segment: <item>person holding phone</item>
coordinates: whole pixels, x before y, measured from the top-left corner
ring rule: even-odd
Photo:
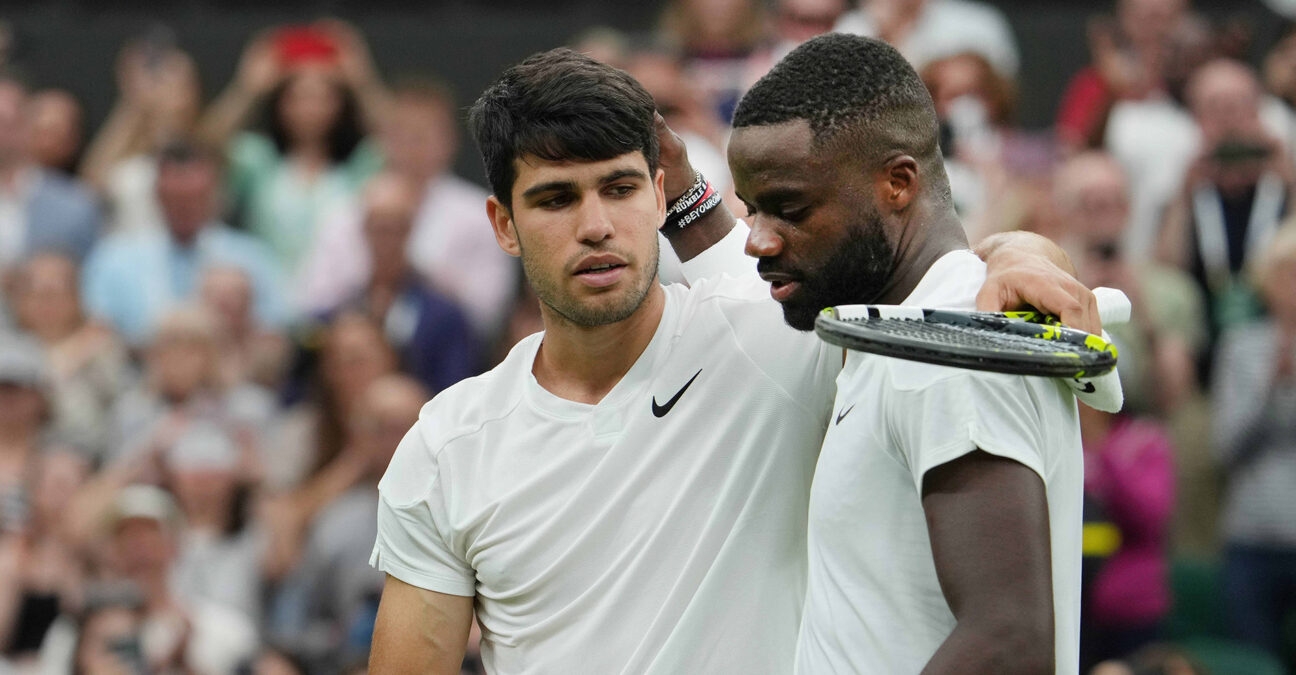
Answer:
[[[388,108],[389,93],[379,76],[360,31],[340,21],[323,21],[308,25],[283,27],[259,35],[247,45],[233,80],[206,111],[198,127],[204,141],[228,149],[230,195],[246,229],[268,243],[286,272],[294,277],[325,216],[351,207],[361,184],[381,166],[381,154],[367,138],[381,127]],[[263,109],[264,127],[258,132],[247,128],[258,108]]]
[[[1201,136],[1198,154],[1185,177],[1177,199],[1167,210],[1160,234],[1158,258],[1190,273],[1208,299],[1211,345],[1226,329],[1255,320],[1262,314],[1262,305],[1254,288],[1246,279],[1244,271],[1271,242],[1290,207],[1296,176],[1285,146],[1266,129],[1260,113],[1263,92],[1256,72],[1248,64],[1219,58],[1201,67],[1190,79],[1185,95]],[[1203,374],[1209,376],[1209,362]]]

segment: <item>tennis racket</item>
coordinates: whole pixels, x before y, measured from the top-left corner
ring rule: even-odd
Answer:
[[[947,366],[1011,374],[1071,378],[1088,378],[1111,371],[1117,364],[1117,349],[1102,337],[1064,326],[1054,317],[1034,311],[996,313],[933,309],[888,305],[843,305],[826,309],[816,318],[815,331],[825,342],[851,350]],[[1129,310],[1128,300],[1121,295],[1101,312],[1105,323],[1127,319]]]

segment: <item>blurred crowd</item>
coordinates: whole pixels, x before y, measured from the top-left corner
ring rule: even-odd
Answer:
[[[494,365],[519,338],[540,328],[537,306],[514,261],[496,247],[478,183],[453,174],[462,101],[435,75],[389,81],[353,25],[328,20],[273,27],[249,39],[232,80],[210,97],[201,90],[198,64],[162,26],[122,46],[116,62],[117,100],[98,128],[83,137],[82,102],[64,89],[25,82],[20,62],[0,66],[0,673],[362,673],[383,576],[367,566],[376,528],[376,484],[401,437],[433,394]],[[668,0],[658,23],[634,35],[602,27],[556,39],[628,71],[644,84],[701,169],[741,215],[723,157],[730,113],[743,91],[800,41],[833,30],[871,35],[895,44],[920,72],[935,101],[955,201],[973,242],[1007,229],[1035,231],[1064,246],[1086,285],[1118,287],[1134,301],[1133,322],[1113,327],[1127,402],[1119,416],[1082,410],[1086,464],[1084,673],[1296,672],[1296,111],[1296,29],[1272,45],[1254,45],[1244,24],[1208,21],[1186,0],[1117,0],[1085,26],[1091,63],[1066,79],[1053,127],[1027,130],[1014,122],[1020,54],[1011,24],[992,4],[967,0]],[[479,672],[471,651],[464,672]]]

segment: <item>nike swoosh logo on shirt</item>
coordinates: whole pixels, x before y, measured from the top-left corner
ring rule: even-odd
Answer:
[[[840,424],[847,415],[852,411],[855,406],[853,403],[851,406],[845,409],[838,414],[836,418],[836,424]]]
[[[1076,380],[1076,385],[1080,392],[1086,394],[1094,393],[1096,391],[1096,387],[1094,383],[1090,381],[1084,381]]]
[[[702,369],[701,368],[664,405],[659,405],[654,395],[652,402],[652,411],[654,416],[660,418],[665,416],[675,405],[681,397],[694,381],[700,374]]]

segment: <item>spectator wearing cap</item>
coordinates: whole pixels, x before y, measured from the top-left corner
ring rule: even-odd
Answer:
[[[280,268],[264,245],[251,236],[230,229],[218,219],[221,179],[221,163],[218,154],[198,144],[182,141],[166,145],[159,154],[156,190],[165,225],[164,229],[116,233],[100,241],[87,261],[83,277],[83,295],[90,314],[114,326],[133,347],[145,344],[162,314],[170,308],[197,298],[200,277],[206,267],[217,264],[238,266],[254,281],[256,315],[266,326],[281,326],[287,321],[288,311]]]
[[[257,464],[254,447],[212,420],[197,420],[186,425],[162,457],[164,480],[171,487],[187,525],[179,543],[179,553],[173,577],[177,592],[187,598],[201,598],[230,607],[255,620],[259,618],[261,601],[260,564],[265,549],[264,536],[250,515],[256,480]]]
[[[134,483],[123,486],[109,485],[102,475],[78,495],[77,508],[101,514],[99,536],[103,565],[101,576],[104,581],[133,583],[142,593],[144,618],[141,633],[141,651],[151,673],[192,673],[196,675],[225,675],[235,672],[236,665],[254,656],[259,645],[254,623],[239,611],[201,596],[186,595],[173,581],[187,523],[172,493],[153,484]]]
[[[99,233],[101,220],[93,194],[78,182],[39,166],[31,156],[31,110],[27,87],[12,74],[0,72],[0,271],[32,252],[48,249],[59,250],[79,260],[87,254]]]

